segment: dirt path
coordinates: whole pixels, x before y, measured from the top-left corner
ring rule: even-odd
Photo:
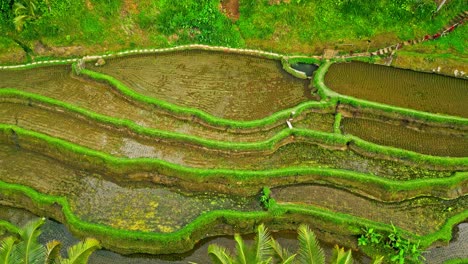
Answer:
[[[221,3],[221,11],[228,16],[231,20],[235,21],[239,19],[240,15],[239,10],[239,0],[222,0]]]

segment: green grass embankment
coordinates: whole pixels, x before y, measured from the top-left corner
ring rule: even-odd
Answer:
[[[284,129],[274,136],[266,141],[250,142],[231,142],[206,139],[181,133],[171,132],[143,127],[130,120],[111,117],[99,114],[77,106],[47,97],[31,93],[20,91],[13,89],[7,89],[5,88],[0,90],[0,100],[3,98],[17,98],[23,100],[28,103],[32,102],[49,106],[70,112],[103,124],[112,126],[119,129],[125,127],[129,132],[144,136],[148,136],[163,139],[183,142],[220,150],[243,151],[263,151],[276,149],[281,141],[291,136],[297,136],[306,138],[312,138],[316,141],[332,144],[346,144],[346,139],[342,138],[335,138],[332,134],[324,132],[309,130],[298,130]]]
[[[333,125],[333,129],[334,133],[338,134],[342,134],[340,126],[341,125],[342,115],[341,113],[336,113],[335,116],[334,124]]]
[[[180,179],[185,182],[196,183],[196,187],[205,186],[211,186],[217,190],[221,189],[230,193],[240,193],[253,195],[258,192],[258,186],[278,186],[286,184],[292,180],[297,183],[323,183],[339,186],[383,200],[399,200],[424,195],[431,195],[443,198],[453,198],[455,194],[454,190],[460,186],[465,186],[468,180],[466,172],[458,172],[453,176],[445,178],[419,179],[404,181],[391,180],[374,175],[345,170],[315,167],[292,167],[280,169],[256,171],[252,170],[208,169],[186,167],[161,160],[148,158],[138,158],[132,159],[115,157],[109,154],[94,150],[36,132],[23,129],[14,125],[8,125],[0,124],[0,130],[3,136],[0,140],[34,151],[38,151],[73,166],[104,173],[117,177],[138,172],[145,173],[154,173]],[[444,158],[427,156],[436,159],[446,160],[452,165],[468,165],[468,158]]]
[[[1,220],[0,221],[0,235],[2,235],[2,231],[5,231],[11,234],[19,234],[19,228],[16,226],[7,221]]]
[[[310,142],[323,143],[334,146],[344,147],[347,145],[360,148],[357,151],[362,154],[384,156],[388,159],[395,158],[416,163],[425,163],[437,166],[468,166],[468,158],[453,157],[440,157],[427,155],[392,147],[378,145],[361,139],[351,135],[343,135],[336,133],[331,133],[302,129],[285,129],[266,141],[252,142],[229,142],[206,139],[190,135],[147,128],[137,125],[133,121],[115,118],[98,114],[94,112],[54,99],[38,95],[11,89],[1,89],[0,96],[18,98],[26,100],[31,100],[44,104],[52,105],[104,124],[113,126],[117,128],[126,127],[129,132],[141,135],[188,143],[214,149],[238,151],[262,151],[273,150],[277,148],[280,142],[291,136],[298,137],[302,140],[306,140]],[[339,121],[335,120],[334,129],[339,129]]]
[[[34,211],[38,208],[42,211],[53,210],[62,215],[65,222],[72,232],[81,236],[92,236],[102,241],[103,246],[122,253],[175,253],[185,251],[193,247],[196,242],[205,237],[207,233],[217,232],[219,226],[226,225],[234,227],[236,231],[242,231],[235,225],[248,226],[243,232],[253,232],[255,225],[264,222],[274,225],[295,225],[292,215],[301,216],[307,216],[307,224],[334,224],[337,228],[337,232],[343,235],[354,236],[362,233],[362,229],[372,227],[379,231],[391,231],[391,225],[381,223],[341,213],[333,212],[311,206],[279,205],[276,212],[263,211],[243,212],[228,210],[220,210],[207,212],[201,215],[193,221],[177,231],[170,233],[161,233],[124,230],[101,224],[87,222],[74,215],[68,201],[65,197],[55,196],[40,193],[29,187],[17,184],[13,184],[0,181],[1,197],[23,197],[31,200],[31,206],[36,208],[27,208]],[[421,242],[421,246],[425,247],[438,240],[448,241],[451,237],[451,228],[468,217],[468,211],[450,217],[438,231],[424,236],[417,236],[406,230],[400,230],[403,236]]]

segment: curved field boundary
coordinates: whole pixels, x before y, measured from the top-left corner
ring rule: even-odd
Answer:
[[[1,220],[0,221],[0,231],[6,231],[7,232],[11,234],[13,234],[18,235],[20,230],[17,226],[14,225],[7,221]],[[0,232],[0,236],[1,235],[3,234]]]
[[[268,125],[283,120],[287,120],[294,111],[294,116],[298,115],[308,108],[321,109],[336,106],[337,103],[346,103],[355,106],[381,110],[385,112],[395,112],[405,116],[440,123],[447,122],[460,125],[468,125],[468,119],[460,117],[434,114],[410,109],[396,107],[384,104],[377,103],[341,95],[329,89],[324,83],[324,76],[332,62],[326,62],[315,72],[314,83],[318,89],[318,93],[323,100],[319,102],[311,101],[302,103],[294,107],[277,112],[268,117],[261,119],[249,121],[241,121],[225,119],[216,117],[201,110],[188,107],[183,107],[155,98],[145,96],[136,92],[115,78],[111,76],[85,69],[79,72],[95,80],[104,82],[110,85],[123,95],[138,101],[150,104],[174,113],[187,116],[194,116],[212,125],[239,128],[249,128]]]
[[[28,69],[43,66],[64,65],[68,65],[78,61],[81,60],[77,58],[73,58],[71,59],[66,59],[58,60],[60,59],[53,60],[37,61],[29,63],[23,64],[14,65],[0,66],[0,70],[7,70],[5,69],[11,70]]]
[[[90,78],[106,82],[114,87],[123,94],[139,101],[151,104],[174,113],[189,116],[195,116],[206,122],[214,125],[239,128],[251,128],[274,123],[282,119],[285,120],[289,118],[292,112],[299,114],[307,108],[324,108],[336,105],[338,102],[345,103],[355,106],[378,109],[387,112],[397,112],[403,115],[424,120],[438,122],[449,122],[462,125],[468,125],[468,119],[459,117],[450,116],[435,114],[403,108],[396,107],[341,95],[329,89],[323,82],[324,76],[332,62],[327,61],[316,72],[314,79],[314,83],[318,90],[318,94],[322,97],[322,101],[318,102],[304,102],[294,107],[277,112],[270,116],[263,119],[248,121],[238,121],[219,118],[198,109],[178,106],[159,99],[147,97],[137,93],[116,79],[110,76],[85,69],[79,71]],[[110,54],[91,56],[86,56],[80,59],[73,59],[42,61],[19,65],[5,66],[0,66],[0,69],[25,69],[39,66],[63,64],[69,64],[73,63],[72,66],[76,71],[77,67],[76,62],[83,61],[90,61],[113,56],[119,57],[134,54],[142,54],[163,53],[175,51],[190,50],[204,50],[230,52],[249,55],[254,55],[279,60],[283,63],[283,68],[287,71],[296,71],[289,66],[288,60],[294,61],[317,62],[318,58],[299,56],[289,56],[259,50],[243,49],[237,49],[226,47],[201,45],[195,44],[170,48],[156,49],[141,49],[118,52],[114,54]],[[299,78],[303,77],[301,73],[297,73]]]
[[[346,103],[352,106],[367,108],[372,108],[384,111],[385,112],[395,112],[405,116],[439,123],[449,123],[467,126],[468,124],[468,118],[466,118],[455,116],[436,114],[405,108],[398,107],[374,102],[339,94],[326,86],[324,82],[324,77],[332,63],[334,62],[328,61],[321,65],[315,74],[314,83],[315,86],[318,90],[318,92],[322,99],[328,98],[329,101],[333,102]]]
[[[229,127],[234,128],[252,128],[272,124],[282,120],[286,121],[290,116],[292,112],[296,113],[293,115],[298,115],[305,110],[309,108],[324,108],[331,107],[333,103],[310,101],[301,103],[297,106],[279,111],[265,118],[256,120],[246,121],[241,121],[219,118],[198,109],[179,106],[160,99],[145,96],[138,93],[131,89],[115,78],[108,75],[92,71],[84,68],[80,73],[92,79],[109,84],[122,94],[134,100],[149,104],[173,113],[184,116],[192,117],[196,117],[201,120],[212,125]]]
[[[173,177],[203,185],[208,181],[212,184],[217,183],[221,185],[230,185],[247,189],[241,191],[245,192],[253,188],[250,192],[254,194],[258,192],[258,186],[275,185],[275,179],[281,182],[276,185],[282,185],[281,181],[292,180],[291,178],[298,178],[299,182],[313,181],[331,184],[342,185],[358,192],[364,192],[375,199],[384,195],[388,195],[390,200],[411,198],[416,196],[431,195],[449,199],[459,195],[456,190],[461,188],[462,192],[468,187],[468,172],[457,172],[452,176],[444,178],[419,179],[403,181],[385,179],[374,175],[345,170],[314,167],[292,167],[280,169],[255,171],[254,170],[211,169],[193,168],[187,167],[162,160],[146,158],[140,158],[132,159],[115,157],[109,154],[83,147],[69,142],[32,131],[26,130],[16,126],[0,124],[0,130],[4,136],[1,141],[8,141],[5,136],[12,135],[15,141],[19,140],[20,146],[27,148],[31,143],[36,145],[37,150],[50,153],[58,159],[69,159],[73,162],[80,163],[80,167],[88,168],[99,171],[105,170],[114,175],[125,175],[134,172],[155,172],[161,175]],[[464,158],[460,160],[466,166],[468,158]],[[312,175],[316,177],[312,180],[307,178]],[[365,188],[361,186],[372,186],[372,188]],[[302,180],[300,176],[306,178]]]
[[[310,206],[306,208],[292,205],[278,205],[280,212],[275,214],[267,211],[241,212],[229,210],[221,210],[211,211],[203,214],[179,230],[171,233],[162,233],[124,230],[113,228],[109,226],[85,221],[76,216],[72,211],[67,198],[59,196],[54,196],[41,193],[27,186],[0,181],[1,196],[8,198],[29,200],[28,210],[46,211],[50,214],[54,214],[54,218],[60,219],[69,227],[72,232],[81,236],[93,236],[102,241],[103,245],[123,253],[174,253],[181,252],[193,247],[196,242],[205,237],[207,232],[215,231],[217,225],[222,224],[233,226],[242,222],[253,226],[261,222],[288,223],[291,215],[299,215],[311,217],[310,221],[314,221],[332,223],[339,226],[343,232],[349,235],[357,235],[362,232],[362,228],[367,227],[382,231],[392,231],[391,225],[381,223],[341,213],[334,212]],[[419,242],[425,248],[437,240],[450,241],[453,226],[465,220],[468,216],[467,210],[448,219],[444,225],[436,232],[423,236],[417,236],[408,231],[399,229],[404,236]]]
[[[287,55],[259,50],[234,48],[219,46],[213,46],[198,44],[191,44],[189,45],[183,45],[169,48],[141,49],[136,49],[104,54],[100,55],[85,56],[81,58],[60,59],[37,61],[29,63],[14,65],[6,65],[0,66],[0,69],[22,69],[46,65],[69,64],[83,60],[84,61],[93,61],[102,58],[120,57],[129,55],[144,54],[166,53],[168,52],[190,50],[200,50],[224,52],[228,52],[249,55],[264,57],[272,59],[291,58],[304,58],[304,56],[287,56]]]
[[[289,137],[299,137],[302,139],[310,139],[318,143],[324,143],[330,145],[343,147],[352,144],[368,154],[373,155],[384,155],[388,159],[396,158],[410,161],[418,163],[424,162],[432,165],[453,166],[468,166],[468,157],[451,157],[433,156],[388,146],[383,146],[363,140],[353,135],[342,135],[339,133],[339,126],[341,115],[338,113],[334,125],[335,133],[330,133],[305,129],[284,129],[268,140],[256,142],[230,142],[206,139],[181,133],[171,132],[143,127],[129,120],[115,118],[99,114],[61,101],[43,96],[11,89],[0,89],[0,99],[7,97],[18,98],[26,100],[34,100],[40,103],[62,108],[62,109],[95,121],[113,126],[117,128],[125,126],[129,131],[140,135],[185,142],[192,144],[214,149],[238,151],[258,151],[273,150],[279,147],[280,143]],[[1,129],[5,125],[1,125]]]
[[[266,141],[252,142],[231,142],[206,139],[181,133],[167,131],[143,127],[128,119],[121,119],[99,114],[73,105],[62,101],[39,95],[8,88],[0,89],[0,100],[7,98],[16,98],[24,100],[33,100],[38,103],[44,104],[70,112],[101,123],[117,127],[124,127],[132,132],[140,135],[180,141],[198,145],[209,148],[224,150],[242,151],[265,150],[269,150],[276,149],[281,141],[291,136],[300,135],[303,137],[310,137],[316,140],[322,141],[330,143],[335,142],[341,145],[346,144],[347,140],[343,138],[339,139],[335,138],[333,134],[324,132],[300,129],[284,129],[274,136]],[[9,100],[2,100],[7,102]]]

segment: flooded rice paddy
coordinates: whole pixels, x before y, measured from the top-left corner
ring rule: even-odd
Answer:
[[[90,120],[85,120],[60,112],[47,110],[40,107],[20,104],[0,102],[0,122],[14,125],[68,141],[75,144],[123,158],[154,158],[189,167],[200,168],[214,168],[254,170],[276,169],[290,167],[304,167],[308,166],[349,170],[377,175],[394,179],[406,179],[444,177],[450,176],[452,173],[449,168],[441,171],[414,166],[404,165],[395,161],[371,158],[360,155],[350,150],[335,150],[323,147],[311,141],[309,142],[300,140],[281,145],[276,149],[261,151],[241,151],[219,150],[204,147],[190,143],[167,139],[143,137],[109,128],[100,126]]]
[[[215,244],[225,247],[232,252],[235,250],[235,242],[233,236],[219,236],[202,240],[191,250],[182,254],[175,254],[153,255],[142,254],[122,255],[103,249],[95,251],[91,256],[88,263],[91,264],[106,264],[110,263],[121,264],[185,264],[193,262],[201,264],[210,263],[210,259],[208,255],[208,245]],[[56,239],[62,243],[61,253],[66,255],[66,249],[77,243],[79,239],[72,235],[65,226],[52,220],[47,220],[41,229],[42,233],[39,237],[38,241],[43,244]],[[23,209],[19,209],[0,205],[0,219],[8,221],[18,226],[22,226],[30,220],[38,217]],[[291,231],[273,232],[272,236],[284,247],[294,252],[298,248],[297,237],[297,233]],[[354,263],[368,263],[368,258],[359,252],[353,252]],[[327,259],[331,258],[332,250],[334,246],[320,241],[321,248],[324,248]],[[242,238],[248,243],[252,243],[254,237],[251,233],[250,235],[243,235]]]
[[[285,121],[260,129],[229,129],[225,127],[218,127],[211,125],[201,124],[197,121],[168,112],[150,105],[135,101],[120,94],[116,89],[111,86],[73,75],[72,71],[70,66],[49,66],[35,69],[21,70],[0,70],[0,88],[12,88],[22,91],[48,97],[104,115],[121,119],[130,120],[139,125],[145,127],[167,131],[187,134],[210,139],[238,142],[249,142],[267,140],[282,130],[287,128]],[[315,116],[311,114],[295,119],[300,124],[305,123],[311,129],[327,132],[332,132],[333,119]],[[256,102],[256,97],[251,99]]]
[[[100,175],[71,168],[57,161],[35,153],[0,144],[0,180],[5,182],[22,184],[30,187],[42,193],[58,196],[66,196],[75,215],[86,221],[105,224],[120,229],[162,232],[162,233],[173,232],[183,227],[205,212],[224,209],[243,211],[252,211],[261,210],[259,202],[253,197],[239,197],[207,192],[192,194],[186,194],[155,185],[151,185],[147,187],[130,186],[120,186],[105,179]]]
[[[365,198],[347,191],[320,185],[300,185],[296,186],[281,187],[272,189],[272,196],[280,203],[288,203],[310,205],[317,207],[351,215],[387,224],[393,224],[406,230],[410,230],[416,234],[421,235],[425,235],[430,234],[438,230],[446,222],[446,218],[457,214],[464,211],[468,206],[468,195],[454,200],[444,200],[430,197],[416,198],[396,203],[385,203]]]
[[[359,62],[332,64],[325,76],[325,84],[332,90],[340,94],[350,96],[361,99],[427,112],[458,116],[468,118],[468,81],[466,80],[426,73],[423,73]]]
[[[342,118],[341,130],[346,134],[351,134],[363,139],[377,144],[405,149],[425,154],[437,156],[468,157],[468,132],[452,130],[428,131],[415,127],[410,127],[403,124],[393,124],[377,120],[358,118]]]
[[[309,87],[309,81],[298,79],[282,70],[281,62],[273,60],[251,56],[216,52],[196,51],[182,51],[184,52],[150,55],[144,55],[113,59],[108,60],[105,66],[99,67],[88,66],[93,70],[104,73],[116,78],[138,93],[163,100],[181,106],[197,108],[218,117],[237,120],[252,120],[264,118],[274,113],[297,105],[302,102],[312,100],[311,91]]]
[[[191,142],[139,134],[123,127],[112,126],[72,111],[33,99],[0,95],[0,123],[13,125],[118,157],[127,159],[152,158],[192,168],[246,170],[268,170],[293,167],[330,168],[366,173],[378,178],[405,180],[449,177],[468,167],[443,165],[433,168],[426,164],[415,164],[389,156],[370,157],[361,155],[346,146],[338,149],[308,138],[290,137],[272,149],[243,151],[202,146]],[[218,193],[208,190],[201,192],[184,192],[176,188],[128,179],[124,183],[112,175],[104,175],[78,167],[84,163],[70,161],[46,150],[35,152],[27,149],[38,142],[19,136],[14,143],[3,139],[0,143],[0,181],[28,186],[42,193],[67,197],[74,214],[83,220],[120,229],[167,233],[179,230],[206,212],[225,209],[243,212],[262,211],[257,197],[247,197]],[[222,52],[186,51],[180,52],[109,59],[103,67],[95,67],[88,63],[88,68],[114,77],[140,94],[181,106],[202,110],[214,116],[235,120],[254,120],[268,117],[274,113],[317,98],[312,97],[310,80],[300,80],[284,72],[279,61]],[[195,117],[173,112],[124,96],[114,87],[72,74],[70,66],[51,66],[26,70],[0,71],[0,88],[11,88],[44,96],[103,115],[131,121],[138,126],[226,142],[258,142],[270,139],[288,127],[285,119],[263,127],[241,128],[213,125]],[[466,81],[451,78],[353,62],[331,66],[325,80],[329,87],[339,93],[364,99],[423,111],[468,117]],[[272,196],[282,204],[290,203],[308,208],[320,208],[387,224],[392,223],[415,234],[426,235],[438,231],[448,218],[468,209],[468,195],[457,192],[458,198],[444,200],[429,196],[393,202],[378,201],[360,195],[366,190],[348,191],[346,186],[324,186],[315,184],[274,187]],[[340,129],[344,132],[377,144],[395,147],[433,156],[468,157],[468,138],[465,128],[439,128],[427,126],[416,127],[406,124],[405,120],[367,119],[358,115],[349,117],[344,114]],[[207,242],[224,243],[233,247],[233,239],[216,238],[202,241],[195,249],[184,255],[158,256],[123,256],[107,251],[98,251],[91,259],[91,263],[184,263],[191,261],[207,263]],[[333,126],[339,107],[332,106],[326,109],[310,108],[288,121],[296,128],[333,133]],[[27,214],[12,212],[16,209],[0,207],[0,219],[6,217],[19,224],[28,219]],[[45,233],[59,232],[64,240],[71,241],[63,226],[48,220]],[[448,250],[460,247],[453,242]],[[285,241],[296,241],[286,235]]]

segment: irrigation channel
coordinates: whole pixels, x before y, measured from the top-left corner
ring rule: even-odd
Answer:
[[[408,238],[432,248],[450,241],[453,230],[457,225],[463,235],[468,214],[468,114],[464,106],[468,100],[468,81],[446,77],[356,62],[326,62],[306,63],[307,59],[272,58],[218,51],[187,50],[183,51],[106,58],[104,65],[96,66],[93,61],[75,65],[50,65],[32,68],[0,70],[0,206],[0,217],[19,225],[32,215],[43,215],[62,223],[47,221],[44,240],[57,236],[69,243],[74,240],[67,228],[77,237],[96,236],[108,251],[98,251],[90,263],[103,263],[110,260],[117,263],[180,263],[190,261],[205,263],[207,242],[233,245],[233,241],[222,236],[237,233],[251,234],[261,222],[278,233],[284,244],[295,244],[290,234],[301,223],[309,224],[325,244],[338,244],[357,250],[357,238],[367,226],[387,233],[393,224]],[[427,253],[437,264],[444,260],[444,252],[453,252],[465,238],[458,238],[445,247],[432,249]],[[270,187],[277,204],[276,210],[262,208],[260,201],[261,187]],[[158,254],[153,257],[134,254]]]

